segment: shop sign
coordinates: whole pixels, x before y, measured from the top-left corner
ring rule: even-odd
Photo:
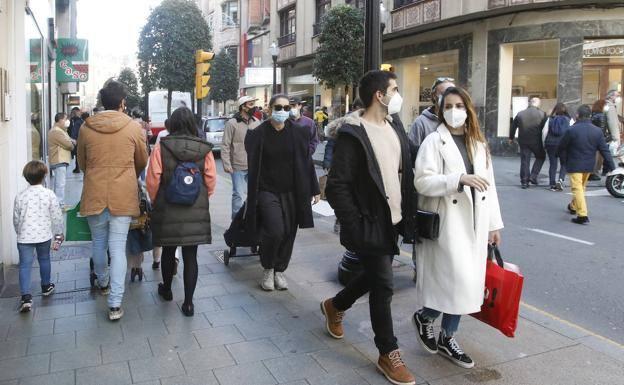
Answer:
[[[68,97],[67,104],[69,106],[79,106],[80,104],[80,96],[79,96],[72,95]]]
[[[35,39],[29,39],[29,54],[30,58],[29,65],[29,77],[31,83],[38,83],[42,82],[42,41],[39,37]]]
[[[273,81],[273,67],[246,67],[245,70],[245,85],[249,87],[252,86],[260,86],[271,85]],[[277,68],[276,78],[277,84],[281,84],[281,68]]]
[[[624,57],[624,44],[602,45],[599,46],[594,43],[584,44],[583,58],[601,58],[620,57]]]
[[[60,83],[75,82],[84,82],[88,81],[88,40],[84,39],[79,39],[57,38],[56,80]]]

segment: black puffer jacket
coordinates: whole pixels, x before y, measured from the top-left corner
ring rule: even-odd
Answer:
[[[332,166],[329,175],[326,190],[328,200],[341,224],[340,240],[344,247],[360,255],[382,256],[381,255],[398,255],[397,234],[402,235],[405,243],[413,242],[416,226],[415,219],[417,195],[414,185],[412,150],[403,127],[395,122],[390,122],[400,141],[402,172],[401,180],[402,206],[402,221],[394,227],[392,223],[391,214],[387,201],[380,169],[369,139],[361,123],[359,115],[349,117],[338,132]]]
[[[211,221],[210,217],[208,192],[203,182],[196,202],[191,206],[176,205],[168,203],[165,198],[165,190],[172,178],[175,169],[178,164],[178,160],[184,162],[195,162],[203,175],[204,171],[205,158],[212,149],[212,145],[200,138],[188,136],[166,136],[160,142],[163,172],[159,189],[156,200],[153,204],[153,210],[151,218],[151,223],[154,246],[190,246],[211,243]]]

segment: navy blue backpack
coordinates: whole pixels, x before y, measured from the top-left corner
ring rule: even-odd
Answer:
[[[201,189],[202,177],[200,169],[195,162],[181,162],[179,161],[175,169],[171,180],[165,190],[165,198],[168,203],[188,206],[192,206],[198,198]]]

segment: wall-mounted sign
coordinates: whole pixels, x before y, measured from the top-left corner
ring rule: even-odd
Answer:
[[[624,57],[624,39],[605,39],[607,40],[586,41],[583,46],[583,58],[601,58]]]
[[[247,87],[254,86],[258,86],[271,85],[273,80],[273,67],[246,67],[245,70],[245,84]],[[281,84],[281,68],[277,68],[276,71],[277,84]]]
[[[42,39],[38,38],[34,39],[29,39],[29,53],[30,57],[29,66],[29,77],[31,83],[38,83],[42,82]]]
[[[80,104],[80,96],[74,95],[70,95],[69,97],[68,95],[67,105],[70,106],[79,106]]]
[[[56,78],[57,82],[61,83],[72,82],[84,82],[88,81],[88,40],[84,39],[79,39],[59,38],[57,41]]]

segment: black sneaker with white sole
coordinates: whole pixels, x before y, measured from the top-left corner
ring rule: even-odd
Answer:
[[[438,353],[447,358],[452,362],[461,367],[469,369],[474,367],[474,361],[466,354],[463,351],[459,346],[457,342],[454,337],[447,337],[443,335],[443,332],[441,332],[439,337],[438,344]]]
[[[108,317],[110,321],[115,321],[120,319],[123,317],[124,313],[123,309],[119,307],[110,307],[109,310]]]
[[[418,336],[418,340],[424,349],[429,353],[434,354],[438,352],[438,349],[434,332],[433,327],[433,321],[428,320],[421,316],[420,312],[416,312],[413,316],[413,322],[417,332]]]
[[[21,299],[19,311],[23,313],[25,313],[31,311],[32,307],[32,296],[29,294],[21,296]]]
[[[53,283],[51,283],[47,285],[44,285],[41,287],[43,296],[48,296],[52,294],[54,292],[55,286]]]

